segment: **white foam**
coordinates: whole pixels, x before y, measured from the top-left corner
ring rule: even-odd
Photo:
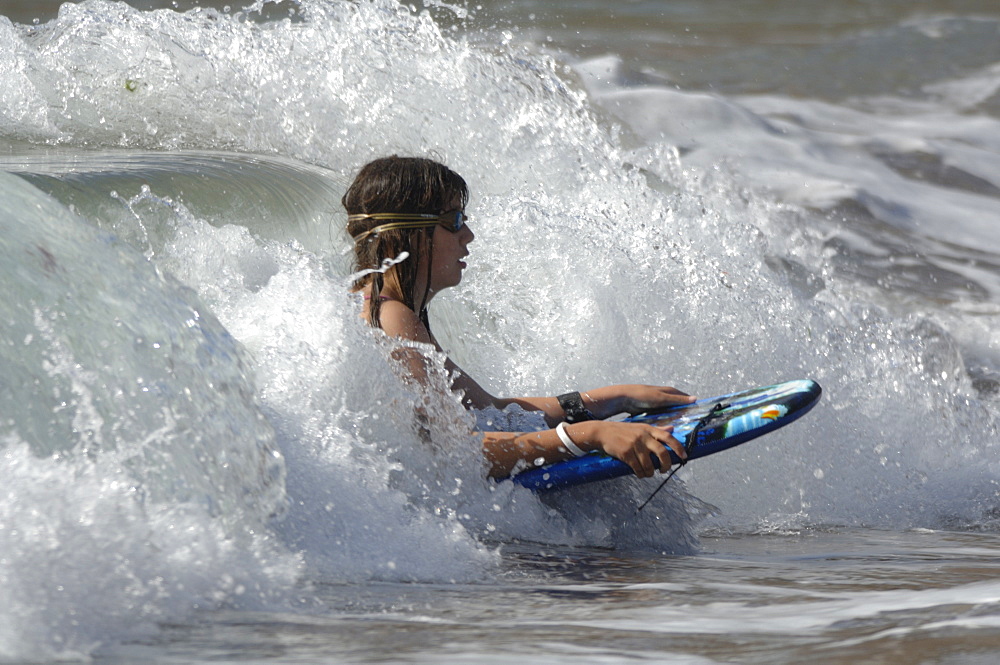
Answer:
[[[0,603],[0,658],[82,658],[103,642],[143,634],[161,621],[224,604],[259,608],[281,603],[300,572],[300,561],[262,530],[268,518],[281,510],[284,497],[284,468],[270,428],[258,410],[241,351],[189,291],[156,270],[134,250],[99,232],[17,177],[0,175],[3,282],[9,291],[2,308],[11,333],[0,348],[5,380],[0,389],[4,492],[0,499],[0,578],[5,602]]]
[[[133,639],[156,632],[159,622],[175,620],[197,610],[224,606],[254,609],[283,606],[300,573],[298,561],[265,537],[253,535],[251,530],[235,533],[195,504],[146,503],[134,479],[114,459],[92,463],[85,460],[40,459],[25,444],[9,438],[0,456],[5,489],[0,501],[0,582],[0,659],[7,661],[84,660],[96,647],[124,639]]]
[[[913,612],[940,607],[972,607],[992,604],[1000,600],[1000,583],[978,583],[942,589],[901,590],[839,593],[792,589],[769,590],[774,597],[767,602],[756,605],[753,612],[748,612],[745,602],[714,602],[705,607],[694,607],[688,604],[659,605],[648,608],[641,623],[637,625],[633,608],[622,612],[623,617],[618,620],[612,610],[605,619],[561,622],[606,630],[637,630],[648,633],[691,634],[705,635],[714,634],[815,634],[834,629],[839,625],[897,612]],[[898,627],[878,634],[905,634],[920,630],[934,630],[943,624],[968,627],[978,625],[977,617],[971,616],[942,622],[930,621],[911,627]],[[712,592],[739,595],[750,593],[755,596],[769,591],[756,586],[708,583]],[[870,637],[849,641],[845,643],[861,643]],[[706,614],[711,614],[712,621],[705,620]],[[656,588],[656,584],[644,588]]]

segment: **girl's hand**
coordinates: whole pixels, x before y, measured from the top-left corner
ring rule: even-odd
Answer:
[[[643,424],[600,421],[589,421],[567,426],[572,439],[590,442],[590,448],[598,447],[607,454],[627,464],[639,478],[651,477],[656,469],[651,458],[651,454],[659,460],[659,468],[663,470],[669,469],[673,463],[668,447],[674,451],[680,459],[686,459],[687,455],[682,445],[672,435],[673,427],[655,427]]]
[[[605,418],[624,412],[631,414],[674,406],[691,404],[697,399],[675,388],[635,384],[604,387],[583,393],[584,404],[599,418]]]

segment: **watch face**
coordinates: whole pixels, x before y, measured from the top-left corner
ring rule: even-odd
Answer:
[[[570,423],[595,419],[593,415],[587,410],[583,403],[582,398],[579,392],[572,392],[557,397],[558,402],[564,411],[566,419]]]

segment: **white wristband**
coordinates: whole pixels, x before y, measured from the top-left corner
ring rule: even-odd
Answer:
[[[581,457],[587,455],[588,453],[577,446],[572,440],[565,429],[566,423],[561,421],[556,427],[556,432],[560,440],[567,450],[576,457]]]

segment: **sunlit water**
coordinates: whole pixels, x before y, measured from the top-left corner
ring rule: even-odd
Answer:
[[[987,2],[745,3],[723,12],[720,3],[493,3],[409,8],[390,1],[273,3],[248,11],[89,1],[59,8],[16,2],[1,23],[0,273],[4,282],[0,441],[0,658],[12,662],[91,658],[99,662],[620,662],[995,662],[1000,649],[1000,585],[994,579],[1000,463],[996,458],[1000,354],[998,93],[1000,12]],[[434,330],[458,362],[499,394],[551,394],[615,382],[669,383],[703,396],[794,378],[814,378],[824,386],[824,399],[810,415],[781,432],[685,468],[641,514],[634,511],[657,484],[625,479],[545,496],[486,481],[470,419],[439,375],[426,392],[401,384],[383,341],[363,326],[345,287],[350,268],[339,198],[354,171],[368,159],[391,152],[436,155],[468,178],[476,236],[465,281],[434,302]],[[418,405],[431,415],[429,442],[411,416]]]

